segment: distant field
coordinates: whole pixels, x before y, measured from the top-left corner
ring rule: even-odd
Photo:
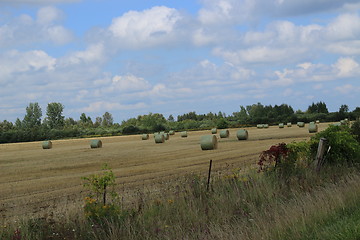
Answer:
[[[212,133],[208,131],[189,132],[187,138],[181,138],[178,132],[163,144],[155,144],[152,134],[148,140],[141,140],[141,135],[101,138],[104,147],[97,149],[91,149],[89,143],[91,139],[58,140],[53,142],[53,149],[43,150],[40,142],[9,144],[0,145],[0,216],[4,219],[42,214],[46,212],[53,212],[70,207],[78,206],[84,196],[81,177],[90,175],[100,170],[103,163],[107,163],[112,169],[116,176],[120,195],[138,188],[146,188],[173,178],[190,173],[206,173],[210,159],[213,159],[213,170],[219,170],[234,167],[248,168],[255,165],[261,151],[268,149],[271,145],[283,142],[301,141],[309,138],[308,127],[300,128],[293,124],[293,127],[280,129],[276,126],[265,129],[247,128],[249,135],[249,141],[237,141],[236,136],[237,129],[230,129],[230,137],[226,139],[219,139],[218,150],[202,151],[199,142],[200,136]],[[319,130],[325,129],[329,124],[319,124]]]

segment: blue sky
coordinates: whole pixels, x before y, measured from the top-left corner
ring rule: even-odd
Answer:
[[[203,113],[222,111],[229,115],[238,110],[240,105],[248,105],[260,102],[265,105],[288,103],[295,109],[305,110],[312,102],[325,101],[330,111],[337,111],[342,104],[347,104],[351,110],[360,105],[359,95],[360,91],[360,0],[204,0],[162,1],[136,0],[130,1],[98,0],[0,0],[0,120],[14,121],[24,117],[26,106],[31,102],[38,102],[45,113],[47,104],[51,102],[61,102],[65,107],[64,116],[78,119],[83,112],[95,119],[108,111],[113,115],[115,122],[151,112],[175,116],[192,111]]]

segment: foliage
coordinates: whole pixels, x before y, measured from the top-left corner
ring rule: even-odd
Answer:
[[[105,112],[102,118],[102,125],[106,127],[106,126],[110,126],[113,125],[113,118],[111,113],[107,112]]]
[[[36,102],[34,103],[30,103],[28,107],[26,107],[26,114],[23,120],[22,125],[25,128],[32,128],[36,126],[40,126],[41,125],[41,121],[42,113],[41,109],[38,103]]]
[[[356,118],[358,119],[354,122],[353,123],[351,127],[351,131],[354,136],[359,143],[360,143],[360,118]]]
[[[85,198],[85,204],[84,206],[85,216],[95,221],[100,221],[106,218],[113,217],[119,213],[119,206],[117,206],[115,202],[118,197],[117,193],[114,191],[115,181],[115,176],[110,168],[104,163],[101,174],[94,174],[87,177],[82,178],[85,182],[84,187],[91,191],[89,193]],[[111,199],[110,203],[107,202],[107,196],[110,195]],[[109,187],[111,189],[109,192]]]
[[[123,128],[122,133],[125,134],[133,134],[140,133],[140,129],[138,127],[131,125],[129,126],[127,126]]]
[[[64,126],[64,119],[65,117],[63,115],[64,105],[60,103],[52,102],[54,103],[49,103],[47,107],[47,113],[46,111],[47,116],[46,120],[50,128],[60,128]]]
[[[220,118],[217,122],[216,124],[217,128],[222,129],[228,128],[228,124],[229,125],[227,120],[224,118]]]
[[[328,128],[312,137],[310,142],[312,155],[315,157],[318,146],[320,138],[327,138],[327,145],[331,148],[326,156],[325,164],[336,165],[351,165],[360,163],[360,145],[351,133],[350,127],[346,126],[329,126]]]
[[[317,104],[313,103],[308,107],[307,112],[310,113],[322,113],[327,114],[328,112],[328,111],[327,107],[325,103],[320,101],[321,102],[315,103]]]
[[[258,163],[259,167],[259,171],[268,171],[272,169],[275,169],[281,162],[286,160],[289,151],[285,143],[279,143],[279,144],[271,146],[268,150],[263,151],[260,155]]]

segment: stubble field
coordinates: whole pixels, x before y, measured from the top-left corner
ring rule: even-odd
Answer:
[[[188,138],[181,138],[178,132],[163,144],[155,144],[152,134],[148,140],[141,140],[141,135],[99,138],[103,143],[103,148],[90,149],[90,139],[78,139],[53,141],[53,148],[45,150],[41,148],[41,142],[6,144],[0,145],[0,215],[2,219],[9,220],[51,213],[61,212],[65,209],[81,207],[81,202],[85,194],[81,177],[88,176],[99,171],[104,163],[108,164],[114,172],[118,184],[117,191],[123,196],[130,195],[138,189],[151,188],[161,188],[161,184],[172,180],[190,173],[207,173],[209,160],[213,160],[213,171],[220,171],[232,168],[247,168],[255,166],[261,151],[266,150],[272,145],[282,142],[288,143],[294,141],[308,140],[313,134],[308,133],[307,124],[304,129],[294,125],[290,128],[286,127],[280,130],[276,125],[266,129],[247,128],[250,138],[246,141],[238,141],[236,137],[236,129],[230,129],[230,137],[225,139],[218,138],[218,150],[202,151],[199,142],[200,136],[210,134],[210,130],[204,131],[188,132]],[[319,124],[319,131],[325,129],[329,124]]]

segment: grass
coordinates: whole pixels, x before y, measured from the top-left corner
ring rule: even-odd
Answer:
[[[191,175],[170,183],[163,184],[161,190],[155,193],[145,189],[139,190],[137,196],[132,204],[122,206],[120,211],[102,218],[92,220],[86,218],[80,205],[76,211],[69,212],[60,219],[50,216],[13,223],[1,227],[0,234],[0,239],[180,239],[329,239],[360,239],[360,189],[358,185],[360,178],[360,174],[356,171],[329,169],[318,175],[309,170],[285,184],[277,178],[269,175],[252,172],[246,174],[237,168],[229,172],[214,174],[211,184],[211,190],[207,191],[206,180],[203,176]]]

